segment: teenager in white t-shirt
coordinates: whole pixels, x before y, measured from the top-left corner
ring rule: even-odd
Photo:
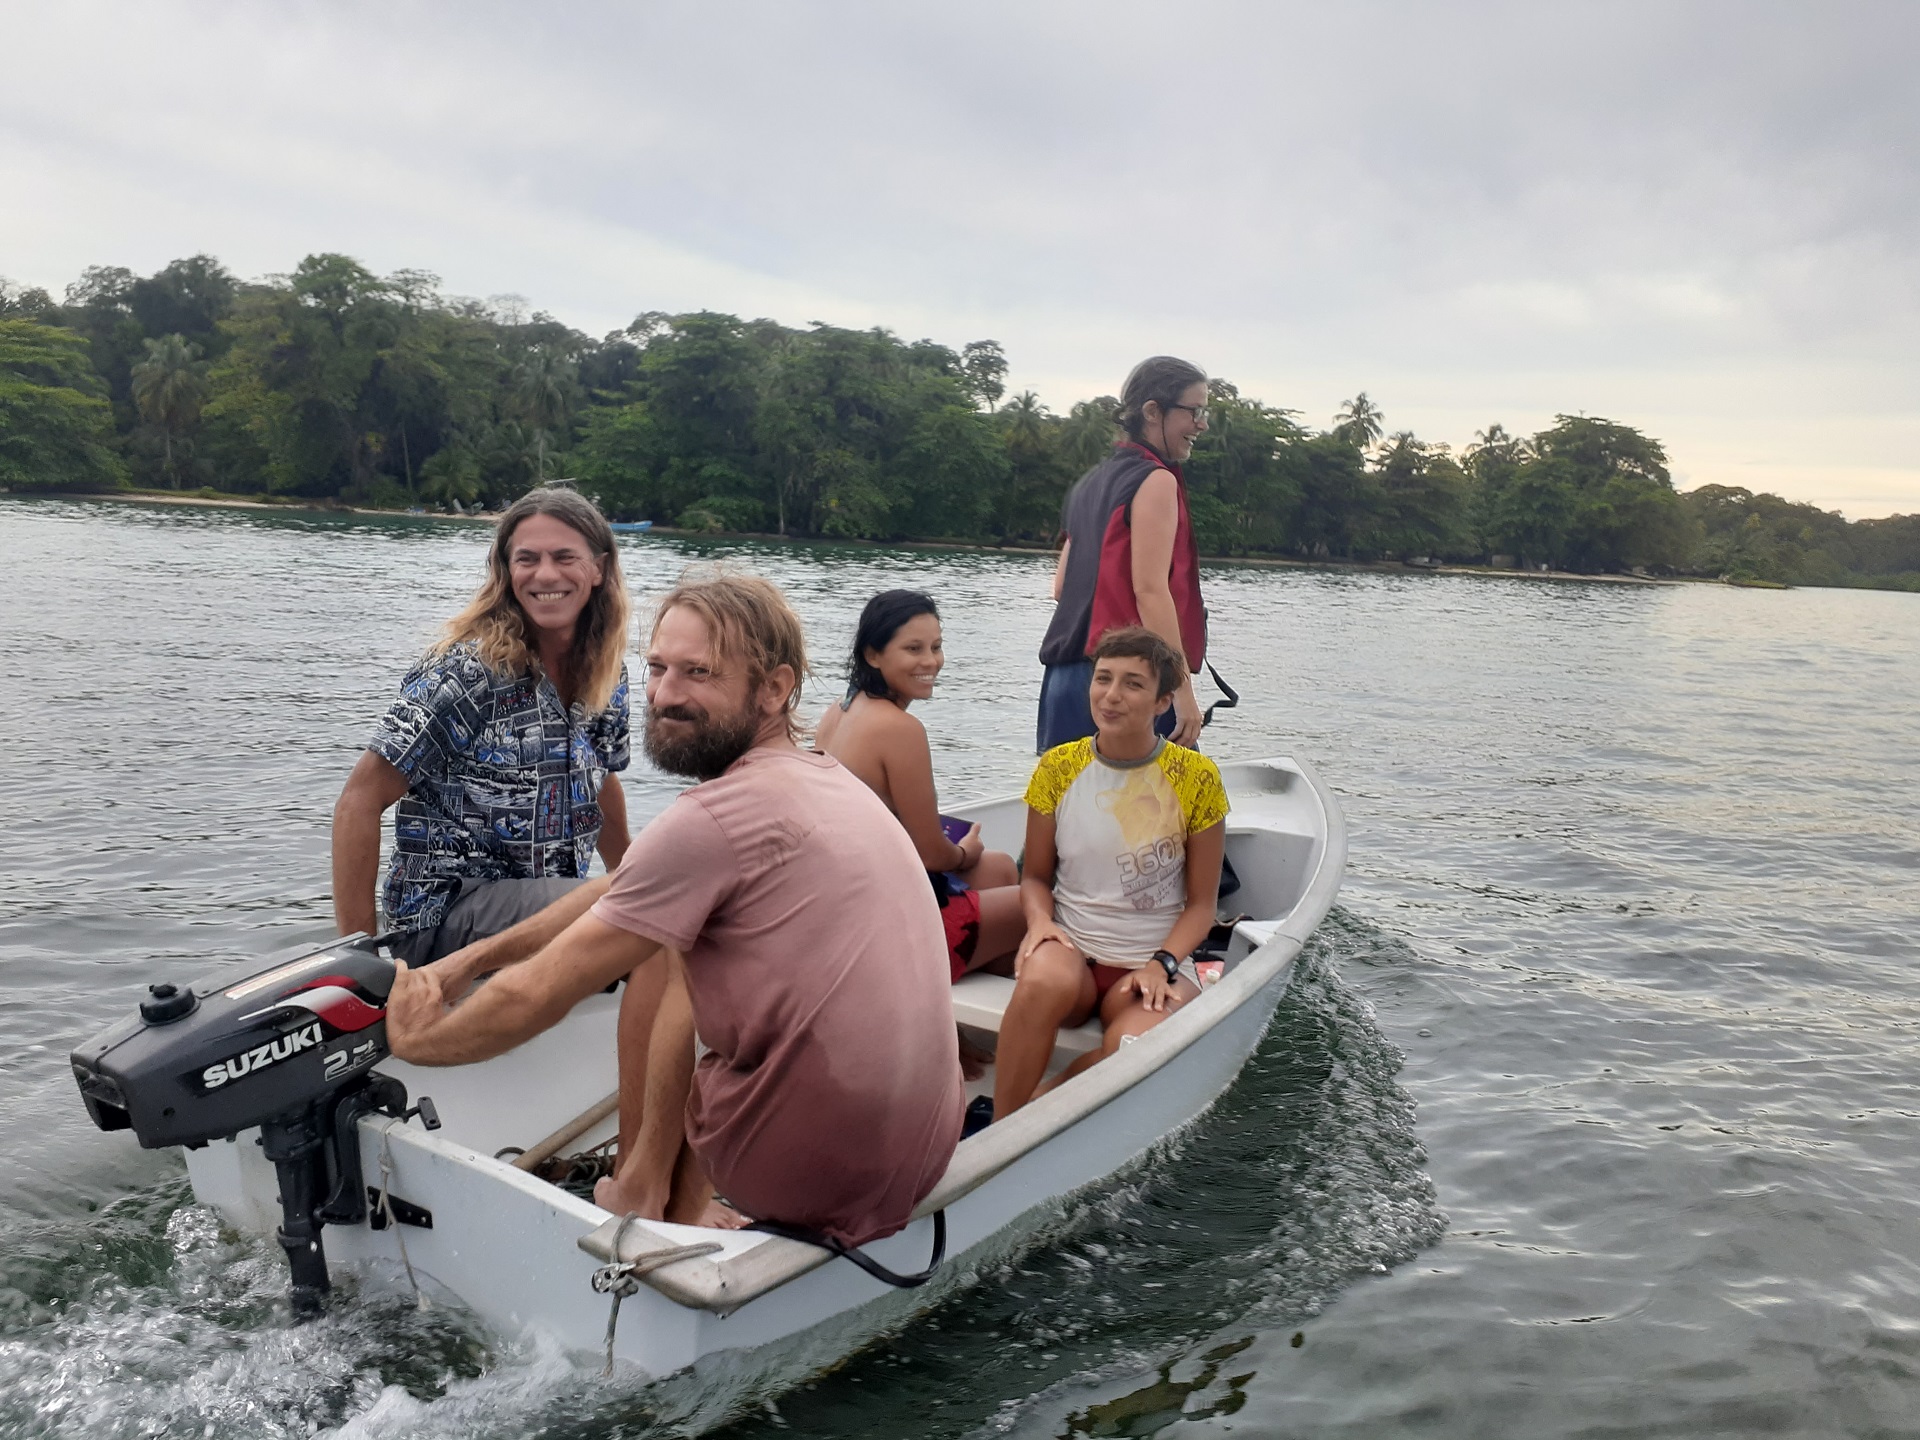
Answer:
[[[1097,1010],[1104,1025],[1103,1045],[1062,1072],[1064,1080],[1113,1053],[1127,1037],[1145,1032],[1199,993],[1189,957],[1214,924],[1228,803],[1218,769],[1209,758],[1156,736],[1153,722],[1171,703],[1184,672],[1180,658],[1157,634],[1139,626],[1109,631],[1094,649],[1090,698],[1097,734],[1050,750],[1040,759],[1026,794],[1029,809],[1022,888],[1027,930],[1015,959],[1016,990],[1003,1019],[997,1049],[994,1118],[1003,1119],[1035,1096],[1061,1025],[1079,1025]]]

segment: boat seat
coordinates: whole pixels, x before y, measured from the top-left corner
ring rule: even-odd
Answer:
[[[954,1016],[957,1023],[997,1034],[1006,1008],[1014,993],[1015,983],[1011,978],[976,971],[953,983],[951,990]],[[1063,1027],[1057,1036],[1055,1054],[1066,1051],[1077,1055],[1098,1049],[1104,1035],[1097,1016],[1078,1027]]]
[[[997,1034],[1006,1009],[1014,993],[1015,983],[1011,978],[984,972],[974,972],[951,984],[953,1013],[957,1023]],[[1103,1029],[1097,1015],[1078,1027],[1063,1027],[1056,1038],[1055,1056],[1075,1056],[1097,1049],[1103,1040]],[[1234,923],[1234,938],[1238,942],[1227,961],[1234,964],[1234,958],[1271,941],[1279,930],[1280,920],[1245,918]]]

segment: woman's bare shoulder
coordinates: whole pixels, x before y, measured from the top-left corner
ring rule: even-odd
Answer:
[[[910,712],[891,705],[885,708],[893,713],[885,717],[883,722],[888,736],[900,742],[911,743],[923,749],[928,747],[927,731],[922,721]]]
[[[890,702],[876,701],[866,707],[865,713],[849,719],[856,720],[861,744],[890,755],[898,754],[903,746],[924,749],[928,745],[925,729],[917,718]]]
[[[902,743],[924,748],[928,745],[925,729],[917,718],[893,704],[875,697],[861,696],[845,711],[834,705],[816,730],[816,747],[825,751],[831,743],[844,750],[873,750],[893,753]]]

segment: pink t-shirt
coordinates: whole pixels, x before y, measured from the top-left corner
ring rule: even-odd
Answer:
[[[749,1216],[808,1225],[855,1245],[896,1231],[944,1172],[959,1138],[964,1106],[940,913],[919,858],[899,823],[867,786],[829,757],[785,748],[756,747],[720,777],[685,791],[634,839],[593,915],[610,925],[666,943],[684,953],[696,1025],[710,1051],[699,1060],[687,1112],[687,1137],[721,1193]]]

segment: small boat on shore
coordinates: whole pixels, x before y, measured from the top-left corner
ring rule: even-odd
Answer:
[[[653,526],[653,521],[639,521],[635,522],[609,522],[609,529],[617,534],[644,534],[650,532]]]
[[[613,1215],[512,1163],[524,1151],[601,1143],[614,1133],[616,995],[593,996],[557,1026],[509,1053],[478,1065],[426,1070],[385,1057],[382,958],[365,938],[296,953],[265,968],[238,967],[185,987],[153,985],[141,1013],[74,1052],[74,1072],[101,1128],[132,1128],[146,1146],[183,1143],[195,1197],[242,1231],[278,1237],[311,1309],[326,1286],[326,1261],[398,1275],[462,1303],[499,1334],[545,1338],[659,1378],[732,1353],[798,1346],[803,1370],[829,1364],[950,1293],[979,1259],[1016,1248],[1061,1198],[1108,1177],[1202,1114],[1234,1080],[1284,996],[1299,949],[1333,904],[1345,863],[1345,824],[1327,788],[1303,761],[1275,758],[1220,766],[1231,799],[1226,852],[1238,879],[1219,980],[1133,1044],[960,1144],[947,1172],[903,1231],[865,1247],[865,1256],[898,1273],[923,1269],[943,1238],[947,1257],[921,1289],[895,1289],[850,1261],[803,1241],[754,1231],[717,1231]],[[976,973],[953,986],[955,1020],[990,1051],[1014,982]],[[1025,805],[1010,797],[959,808],[991,846],[1017,853],[1024,835]],[[1098,1021],[1059,1034],[1053,1071],[1100,1044]],[[968,1092],[992,1094],[992,1068]]]

